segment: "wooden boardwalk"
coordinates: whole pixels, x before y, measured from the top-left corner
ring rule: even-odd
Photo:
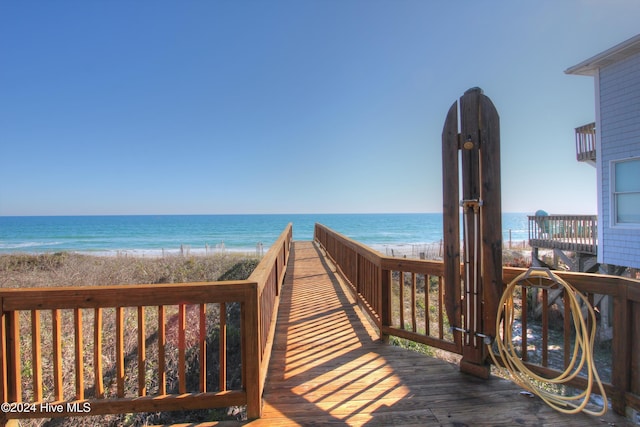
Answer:
[[[459,372],[457,365],[380,342],[375,331],[365,318],[346,287],[333,272],[336,268],[323,257],[319,249],[310,242],[295,242],[282,293],[275,339],[264,396],[263,418],[244,424],[252,426],[318,426],[322,425],[443,426],[545,426],[632,425],[610,411],[605,418],[595,418],[584,414],[564,415],[552,410],[537,398],[523,397],[520,388],[508,381],[495,377],[486,382]]]

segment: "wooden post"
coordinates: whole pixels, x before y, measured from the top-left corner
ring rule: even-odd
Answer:
[[[256,419],[261,417],[262,413],[262,392],[260,389],[260,369],[261,365],[260,346],[260,307],[259,286],[256,282],[247,293],[246,301],[242,305],[242,322],[244,322],[242,329],[245,334],[244,338],[243,353],[243,372],[245,376],[244,384],[247,396],[247,415],[248,419]]]
[[[483,338],[494,336],[497,307],[502,291],[502,252],[499,119],[497,112],[490,99],[478,88],[472,88],[465,92],[459,103],[460,115],[460,130],[458,134],[458,103],[454,103],[449,109],[442,134],[443,180],[443,206],[445,282],[445,293],[447,314],[454,331],[454,338],[462,350],[461,370],[483,378],[489,377],[488,353]],[[462,276],[463,290],[461,290],[460,263],[460,207],[462,207],[463,225],[463,254],[464,272]],[[462,188],[462,199],[458,198],[460,184]]]
[[[21,402],[22,394],[20,368],[19,328],[18,317],[16,311],[2,312],[2,360],[1,364],[2,368],[2,402]]]
[[[630,299],[628,295],[629,290],[627,286],[621,286],[619,294],[613,299],[613,313],[614,331],[612,343],[612,360],[617,361],[612,366],[612,382],[614,391],[610,395],[614,411],[620,414],[624,414],[626,405],[625,394],[631,390],[630,372],[634,371],[632,364],[632,351],[633,347],[640,348],[637,342],[633,342],[631,332],[632,328],[638,326],[638,315],[635,316],[636,321],[634,326],[631,315],[630,304]]]

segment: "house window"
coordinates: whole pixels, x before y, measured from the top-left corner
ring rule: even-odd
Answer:
[[[613,194],[613,217],[615,225],[640,225],[640,157],[628,160],[613,162],[612,166],[613,184],[612,182]]]

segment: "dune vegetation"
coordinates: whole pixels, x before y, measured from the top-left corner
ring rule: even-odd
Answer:
[[[0,286],[4,288],[86,286],[175,283],[246,279],[259,262],[257,258],[235,253],[222,253],[206,256],[135,257],[125,256],[91,256],[65,252],[42,254],[16,254],[0,256]],[[125,414],[46,419],[22,420],[21,425],[39,426],[44,425],[68,426],[169,424],[243,418],[244,408],[222,408],[220,409],[179,412]],[[239,386],[240,376],[239,366],[240,348],[240,311],[236,303],[227,305],[227,343],[228,363],[227,383],[230,387]],[[105,351],[103,358],[103,376],[106,397],[115,393],[115,357],[113,353],[115,338],[115,315],[105,309],[103,323],[103,340]],[[33,375],[30,357],[31,325],[28,313],[21,313],[21,338],[24,347],[21,356],[21,368],[24,401],[31,401]],[[62,310],[62,336],[70,342],[63,342],[63,363],[66,377],[73,376],[73,346],[74,326],[72,310]],[[218,354],[219,314],[217,304],[207,304],[207,360],[216,361]],[[132,374],[125,382],[125,395],[136,396],[137,342],[135,335],[125,341],[126,371]],[[165,351],[166,357],[167,393],[177,393],[178,355],[169,336]],[[198,351],[188,351],[187,356],[187,382],[189,387],[197,390],[199,377]],[[43,398],[52,401],[53,383],[51,359],[43,357]],[[157,334],[149,327],[147,342],[147,370],[153,372],[157,359]],[[51,354],[50,313],[42,312],[42,354]],[[84,315],[86,343],[92,343],[93,310],[87,310]],[[157,310],[149,306],[145,312],[147,326],[157,324]],[[207,377],[207,389],[216,389],[218,382],[217,371]],[[93,383],[92,362],[85,365],[85,379],[88,385]],[[158,385],[154,375],[149,375],[147,387],[150,393],[157,391]],[[125,311],[125,323],[135,323],[135,308]],[[197,311],[187,307],[187,322],[197,322]],[[166,314],[168,320],[167,333],[171,334],[172,319],[175,315],[170,307]],[[73,395],[73,381],[65,381],[69,388],[64,395]],[[91,399],[93,391],[86,389],[86,397]]]

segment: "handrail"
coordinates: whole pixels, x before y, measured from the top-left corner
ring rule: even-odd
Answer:
[[[280,293],[290,255],[293,235],[292,225],[290,222],[278,239],[249,277],[248,280],[258,283],[258,291],[260,327],[260,361],[259,396],[263,393],[275,332]]]
[[[248,418],[258,418],[261,414],[263,389],[273,336],[280,291],[291,247],[292,227],[290,223],[247,280],[193,283],[46,288],[0,289],[0,402],[7,403],[0,415],[0,425],[13,418],[33,418],[179,410],[247,405]],[[212,329],[217,331],[219,349],[218,372],[212,368],[217,364],[207,360],[207,335]],[[227,317],[234,303],[240,307],[239,337],[227,337]],[[167,356],[171,350],[178,353],[177,390],[169,390]],[[187,357],[192,353],[197,354],[199,380],[188,380],[186,369]],[[239,341],[241,360],[229,366],[227,338]],[[241,384],[227,384],[226,372],[230,369],[241,369]],[[73,323],[73,337],[62,336],[61,322]],[[105,342],[103,337],[108,325],[116,329],[114,342]],[[125,355],[125,339],[133,338],[138,346]],[[207,381],[207,373],[218,374],[219,382],[212,388]],[[103,366],[109,358],[116,358],[112,366]],[[46,391],[42,385],[45,378],[51,386]]]
[[[462,351],[459,340],[455,341],[449,325],[460,324],[459,319],[448,319],[444,304],[444,267],[442,262],[388,257],[364,245],[334,231],[320,224],[315,224],[314,238],[325,250],[331,259],[336,263],[338,271],[343,275],[354,293],[377,327],[383,340],[387,340],[390,335],[445,349],[458,354]]]
[[[443,263],[438,261],[409,260],[387,257],[320,224],[316,224],[314,237],[336,265],[338,271],[346,280],[379,329],[381,338],[385,340],[392,335],[460,354],[460,344],[443,335],[442,323],[447,320],[443,304],[442,283]],[[640,365],[640,328],[636,327],[640,322],[640,281],[622,277],[585,273],[555,272],[559,276],[585,295],[591,304],[600,308],[599,326],[604,335],[611,334],[610,374],[604,380],[605,389],[613,404],[613,410],[624,415],[627,406],[640,411],[640,376],[630,376]],[[555,377],[565,369],[571,344],[571,338],[568,313],[564,312],[563,333],[558,338],[552,327],[552,318],[559,314],[550,307],[561,306],[565,297],[544,289],[534,294],[522,287],[521,312],[522,331],[532,327],[540,328],[537,343],[523,333],[521,339],[522,359],[533,371]],[[439,329],[437,334],[430,333],[428,319],[424,329],[416,325],[416,316],[421,310],[438,314]],[[416,274],[435,278],[423,281],[432,283],[432,287],[440,290],[436,298],[419,298],[418,293],[429,294],[425,287],[416,286]],[[526,269],[503,267],[503,282],[507,284]],[[578,388],[586,388],[586,380],[579,376],[569,384]],[[538,309],[540,320],[530,318]],[[560,340],[558,344],[549,349],[552,340]]]
[[[609,378],[602,378],[605,388],[616,412],[624,415],[626,405],[640,411],[640,378],[631,378],[629,373],[634,371],[633,366],[640,366],[640,329],[630,327],[640,321],[640,281],[624,277],[590,273],[554,271],[555,274],[587,297],[591,304],[599,307],[599,329],[605,334],[611,334],[611,359],[608,364],[611,371]],[[522,304],[524,313],[534,311],[538,301],[542,301],[539,307],[543,331],[542,340],[548,340],[551,318],[558,315],[552,312],[553,305],[567,311],[569,306],[565,302],[565,296],[550,289],[532,289],[534,295],[527,297],[527,289],[523,287]],[[553,366],[549,353],[548,346],[541,346],[541,354],[537,362],[528,359],[532,357],[527,350],[527,335],[522,335],[523,359],[531,369],[546,375],[558,375],[566,366]],[[565,364],[569,358],[570,344],[569,317],[565,311],[562,342],[562,351]],[[506,266],[503,270],[503,280],[507,284],[522,273],[525,269]],[[583,377],[578,377],[570,385],[583,389],[588,385]],[[523,314],[522,330],[527,330],[527,315]]]
[[[529,243],[531,247],[538,247],[552,249],[559,249],[592,254],[597,254],[597,216],[593,215],[539,215],[537,216],[528,216]]]
[[[576,156],[578,161],[595,161],[597,156],[596,149],[596,135],[595,122],[575,128],[576,148]]]

